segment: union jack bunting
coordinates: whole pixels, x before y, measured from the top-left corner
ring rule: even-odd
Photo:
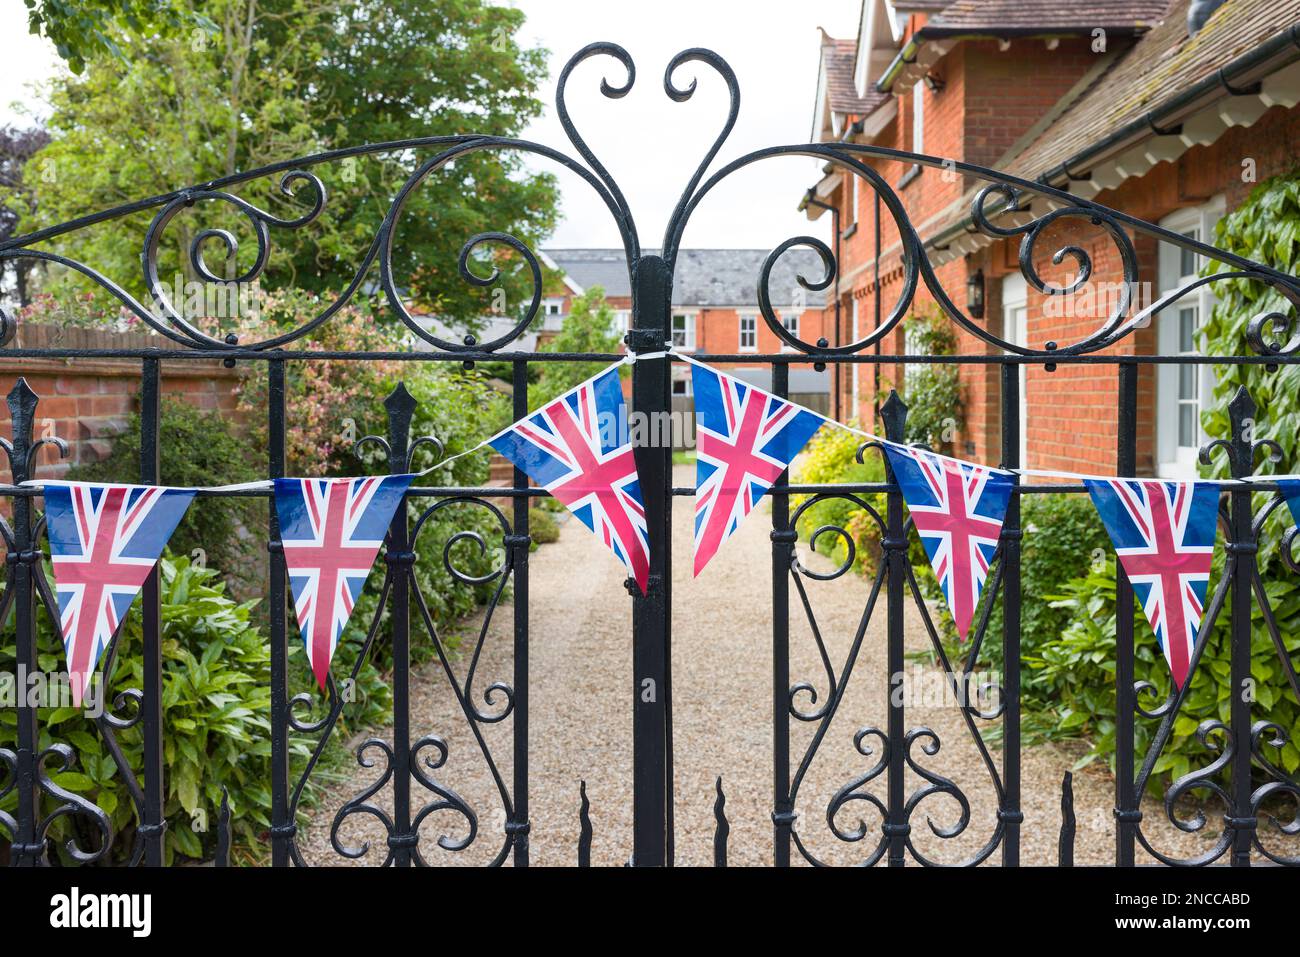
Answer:
[[[714,369],[693,364],[692,377],[696,417],[697,455],[694,532],[694,573],[697,577],[723,543],[733,533],[821,426],[825,420],[799,406]]]
[[[1187,679],[1204,608],[1213,555],[1218,509],[1219,487],[1212,483],[1143,481],[1127,479],[1089,480],[1084,483],[1114,546],[1115,550],[1169,665],[1175,686],[1181,688]]]
[[[1300,527],[1300,479],[1279,479],[1278,483],[1283,499],[1287,504],[1296,525]]]
[[[411,474],[340,479],[278,478],[274,484],[275,506],[296,615],[310,665],[322,691],[325,687],[331,660],[396,511],[415,476]]]
[[[900,490],[942,590],[960,638],[966,639],[997,547],[1013,487],[1013,477],[1008,473],[944,457],[918,449],[886,444],[885,450]]]
[[[487,443],[568,508],[622,561],[644,595],[647,589],[649,572],[649,545],[645,511],[617,366],[611,367],[522,419]]]
[[[147,486],[44,482],[45,511],[62,637],[70,676],[73,705],[79,708],[97,665],[120,626],[128,610],[194,497],[195,491]]]

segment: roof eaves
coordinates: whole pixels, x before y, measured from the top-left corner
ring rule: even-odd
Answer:
[[[1076,26],[1034,27],[989,25],[985,27],[949,26],[930,24],[920,27],[894,58],[874,84],[874,90],[883,93],[892,92],[893,83],[901,69],[916,62],[922,46],[929,42],[956,42],[969,40],[990,39],[1006,40],[1020,38],[1039,38],[1091,36],[1097,29],[1112,37],[1130,37],[1140,35],[1149,29],[1146,25],[1130,23],[1118,26]]]

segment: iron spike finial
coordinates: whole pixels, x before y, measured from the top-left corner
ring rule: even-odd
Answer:
[[[886,438],[894,442],[904,442],[905,426],[908,408],[895,389],[891,389],[889,395],[880,408],[881,417],[885,425]]]

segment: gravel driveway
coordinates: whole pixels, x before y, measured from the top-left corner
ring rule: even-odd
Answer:
[[[531,557],[531,861],[541,866],[576,863],[580,780],[586,780],[594,830],[593,865],[622,865],[631,857],[632,794],[630,602],[625,599],[623,569],[577,521],[563,521],[561,539]],[[770,517],[763,506],[725,545],[698,581],[691,579],[690,501],[677,500],[674,512],[674,707],[677,864],[709,865],[713,858],[715,778],[722,777],[730,826],[729,864],[758,865],[771,863],[771,630]],[[824,809],[833,794],[876,762],[854,750],[857,729],[885,725],[887,684],[884,602],[882,594],[842,703],[800,789],[798,832],[808,848],[830,864],[859,862],[877,842],[880,814],[867,802],[851,802],[837,817],[843,832],[865,821],[868,836],[858,844],[841,841],[828,830]],[[449,759],[433,775],[478,810],[480,835],[465,851],[453,852],[438,848],[438,837],[465,835],[465,819],[448,810],[432,813],[422,827],[421,853],[433,864],[480,864],[492,859],[501,846],[503,817],[492,779],[438,664],[433,661],[413,675],[412,734],[440,734],[449,744]],[[934,860],[957,863],[978,851],[992,834],[998,804],[986,770],[959,712],[952,706],[910,708],[906,727],[931,727],[942,744],[936,755],[926,755],[919,740],[912,751],[921,766],[953,780],[970,800],[970,825],[957,837],[941,840],[926,827],[927,815],[939,829],[956,823],[961,808],[943,793],[929,796],[913,814],[913,839],[921,852]],[[1025,749],[1022,761],[1022,864],[1056,863],[1062,776],[1078,755],[1055,745]],[[1108,772],[1086,769],[1075,775],[1078,864],[1108,864],[1114,860],[1113,785]],[[809,596],[835,669],[842,668],[869,591],[869,583],[850,574],[830,583],[809,582]],[[314,863],[341,863],[329,846],[329,824],[340,805],[379,777],[376,769],[361,768],[322,802],[300,840],[305,858]],[[475,684],[477,699],[492,682],[512,680],[511,609],[502,606],[490,626]],[[791,680],[813,682],[822,700],[828,680],[792,586]],[[1161,803],[1147,800],[1145,829],[1158,849],[1186,857],[1212,845],[1213,838],[1179,832],[1167,822]],[[366,814],[347,817],[340,832],[344,844],[373,843],[362,864],[382,861],[385,834]],[[511,781],[510,720],[480,727],[505,781]],[[791,764],[797,767],[816,725],[794,721]],[[918,613],[908,610],[908,650],[923,650],[928,643]],[[1261,821],[1269,846],[1295,854],[1298,846]],[[417,811],[430,796],[414,783],[411,802]],[[693,482],[692,467],[678,467],[675,485]],[[881,774],[868,788],[883,799],[886,779]],[[909,772],[908,794],[926,783]],[[828,567],[819,556],[803,555],[810,567]],[[1207,808],[1211,832],[1222,812]],[[387,788],[374,803],[391,808]],[[1139,846],[1139,863],[1151,863]]]

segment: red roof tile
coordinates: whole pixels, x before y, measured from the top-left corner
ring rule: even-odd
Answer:
[[[867,96],[859,96],[854,83],[854,70],[856,55],[856,40],[837,39],[826,36],[822,47],[826,70],[829,107],[835,113],[862,116],[869,114],[890,99],[890,94],[876,92],[873,85],[868,85]]]
[[[1186,25],[1187,0],[1177,0],[1164,21],[1119,55],[1112,65],[1030,144],[1006,165],[1007,171],[1034,178],[1150,111],[1300,19],[1300,0],[1228,0],[1195,37],[1188,37]]]

